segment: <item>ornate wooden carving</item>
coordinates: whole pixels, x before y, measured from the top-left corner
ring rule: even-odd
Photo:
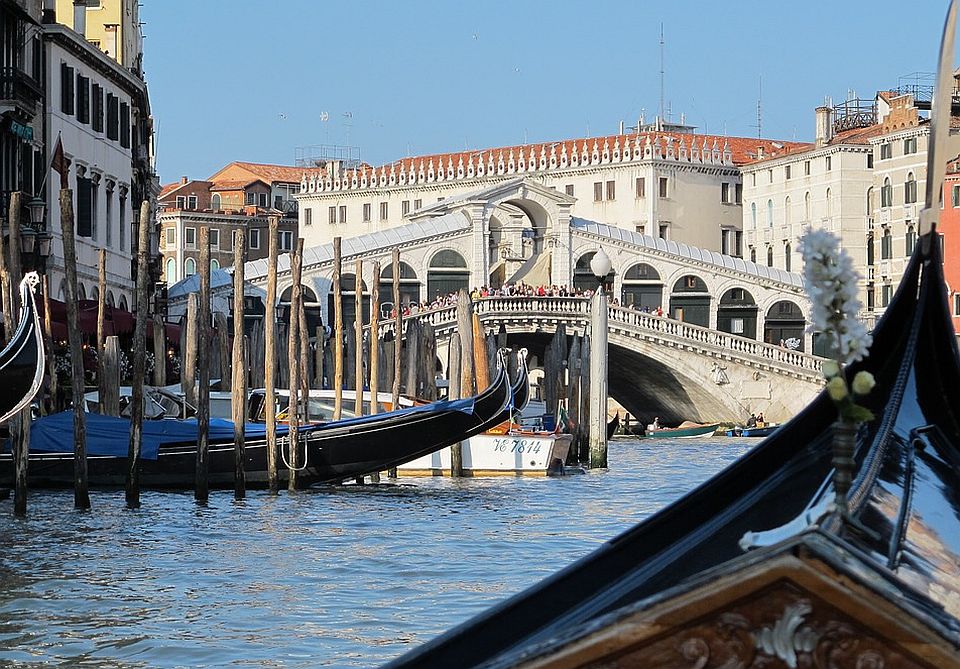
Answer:
[[[879,637],[847,614],[789,583],[780,582],[733,604],[725,610],[712,612],[685,626],[644,642],[642,646],[622,651],[590,666],[607,669],[657,668],[662,669],[906,669],[921,668],[934,669],[932,665],[914,656],[891,640]]]

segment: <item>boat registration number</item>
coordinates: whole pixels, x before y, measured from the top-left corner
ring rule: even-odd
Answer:
[[[543,444],[538,440],[534,439],[525,439],[519,438],[503,437],[494,440],[494,452],[527,453],[540,453]]]

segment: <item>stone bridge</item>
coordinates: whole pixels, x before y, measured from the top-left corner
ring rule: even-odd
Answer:
[[[762,412],[768,421],[784,421],[799,412],[823,386],[819,357],[649,313],[611,305],[609,309],[609,393],[634,416],[649,421],[656,415],[667,424],[683,421],[743,421],[752,413]],[[589,333],[589,299],[577,297],[500,297],[479,299],[474,306],[487,332],[497,332],[501,324],[507,329],[509,345],[529,348],[532,368],[538,368],[546,347],[562,322],[570,335]],[[415,317],[434,326],[438,341],[438,356],[445,366],[447,343],[456,326],[455,307],[420,312]]]

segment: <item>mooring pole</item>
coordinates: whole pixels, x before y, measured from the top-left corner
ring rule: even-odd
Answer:
[[[401,407],[399,401],[400,393],[401,374],[402,338],[403,334],[402,327],[403,315],[400,300],[400,253],[399,248],[394,248],[392,255],[392,296],[394,308],[394,343],[392,364],[393,368],[392,381],[392,410],[397,410]],[[395,467],[388,470],[388,477],[397,478],[397,471]]]
[[[372,271],[372,277],[368,344],[369,342],[369,381],[370,403],[370,415],[376,415],[379,410],[379,369],[380,359],[379,316],[380,304],[379,293],[380,261],[374,261]],[[380,471],[371,473],[371,482],[380,483]]]
[[[289,453],[288,468],[288,491],[295,491],[297,486],[299,439],[299,419],[300,405],[299,394],[301,389],[300,368],[300,323],[299,312],[302,293],[302,262],[303,238],[298,238],[294,249],[290,257],[292,281],[288,338],[289,381],[288,434]]]
[[[354,325],[355,347],[355,403],[354,407],[355,415],[359,417],[363,415],[363,393],[364,385],[363,362],[363,325],[362,318],[363,314],[362,305],[362,260],[357,258],[355,268],[355,314]]]
[[[266,452],[268,476],[268,486],[270,494],[279,494],[279,483],[277,462],[275,366],[276,362],[276,318],[275,313],[277,293],[277,270],[279,217],[270,215],[268,233],[268,267],[266,305],[264,320],[264,365]]]
[[[244,330],[245,312],[244,289],[244,273],[246,230],[234,230],[233,313],[234,311],[232,358],[231,364],[232,416],[234,427],[234,459],[235,469],[234,476],[235,484],[234,489],[235,499],[243,499],[245,495],[245,434],[247,391],[247,378],[245,362],[245,343]]]
[[[104,395],[107,391],[104,380],[104,362],[103,358],[105,349],[106,290],[106,249],[100,248],[98,255],[98,306],[96,350],[98,363],[97,374],[99,399],[98,408],[100,414],[105,414],[105,400]]]
[[[210,284],[210,247],[208,226],[201,226],[199,238],[200,250],[199,260],[200,294],[198,333],[200,337],[197,360],[199,383],[197,408],[198,436],[196,457],[195,498],[198,502],[205,503],[209,496],[209,439],[210,411],[209,401],[210,385],[210,355],[209,334],[211,325]]]
[[[58,390],[58,382],[53,348],[52,329],[52,315],[50,311],[49,283],[48,277],[45,273],[42,278],[42,296],[44,308],[44,345],[46,352],[47,372],[49,379],[48,391],[50,396],[50,413],[59,413]]]
[[[128,446],[128,466],[125,490],[125,500],[128,508],[140,508],[140,466],[144,413],[143,389],[146,367],[146,323],[148,307],[148,294],[149,231],[151,222],[151,211],[149,199],[144,199],[141,204],[138,225],[138,237],[136,295],[136,314],[133,359],[132,415],[130,439]],[[165,359],[157,359],[155,365],[165,365]]]
[[[333,419],[339,421],[342,415],[343,363],[344,352],[341,274],[342,257],[341,252],[341,238],[336,236],[333,240],[333,279],[334,311],[334,381],[335,399]]]
[[[607,468],[607,461],[606,421],[608,388],[607,371],[607,345],[608,307],[606,295],[601,285],[592,299],[591,308],[590,369],[590,468]]]

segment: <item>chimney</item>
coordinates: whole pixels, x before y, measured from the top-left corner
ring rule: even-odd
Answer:
[[[624,121],[620,119],[619,126],[619,134],[622,135],[624,134]]]
[[[73,0],[74,10],[74,22],[73,29],[80,35],[85,37],[86,5],[86,0]]]
[[[832,121],[833,112],[832,108],[828,106],[822,106],[815,109],[816,122],[815,135],[815,144],[818,148],[826,145],[832,140],[833,134],[833,119]]]
[[[181,176],[180,183],[181,185],[185,185],[188,183],[188,179],[187,176]]]
[[[757,159],[762,159],[764,156],[764,150],[763,146],[757,146],[757,150],[756,155],[757,155]]]
[[[42,21],[44,23],[56,23],[56,0],[43,0]]]

